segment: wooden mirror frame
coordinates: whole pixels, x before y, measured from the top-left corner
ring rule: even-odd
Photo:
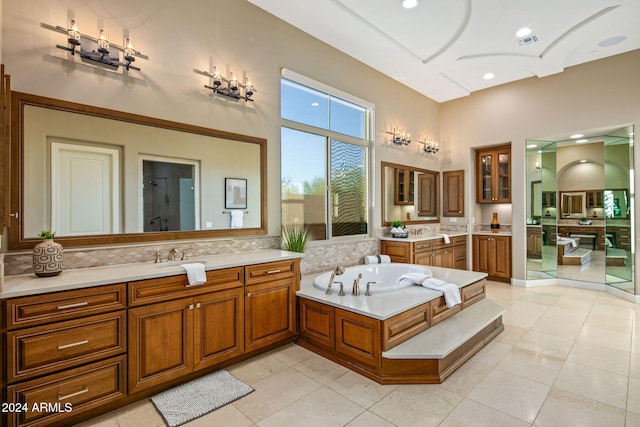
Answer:
[[[11,138],[10,142],[11,164],[10,212],[12,213],[8,235],[8,249],[13,250],[29,249],[42,240],[37,238],[25,238],[23,229],[24,201],[23,195],[24,187],[24,151],[23,142],[24,110],[25,106],[34,106],[99,117],[170,130],[260,145],[260,211],[260,227],[252,228],[153,232],[56,237],[56,241],[67,247],[89,246],[207,238],[260,235],[267,233],[267,139],[238,134],[113,110],[18,92],[11,92]]]
[[[440,180],[439,182],[440,172],[436,171],[418,168],[405,165],[387,162],[382,161],[380,165],[381,181],[381,218],[382,226],[391,226],[392,221],[386,221],[385,218],[386,213],[385,208],[385,193],[386,189],[385,170],[386,167],[395,168],[393,169],[400,168],[422,173],[431,174],[434,180],[434,184],[436,191],[435,197],[432,202],[437,213],[437,219],[425,220],[412,220],[408,221],[402,220],[403,224],[418,224],[439,223],[441,218],[440,213],[440,199],[439,195],[440,191]]]

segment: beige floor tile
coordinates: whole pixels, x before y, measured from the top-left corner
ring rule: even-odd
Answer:
[[[494,340],[489,343],[471,358],[470,360],[479,363],[492,367],[493,367],[511,350],[512,346]]]
[[[513,348],[496,366],[497,369],[524,377],[551,386],[555,380],[564,362],[564,359],[546,355],[519,348]]]
[[[442,387],[461,396],[467,396],[479,383],[487,375],[491,368],[487,365],[470,360],[458,369],[441,384]]]
[[[640,354],[632,352],[630,355],[630,363],[629,376],[633,378],[640,379]]]
[[[314,391],[258,423],[260,427],[292,427],[343,426],[363,412],[365,409],[331,390],[323,387]]]
[[[219,409],[183,425],[185,427],[209,427],[214,426],[237,427],[251,427],[256,425],[233,405],[227,405]]]
[[[394,427],[394,425],[378,416],[368,411],[365,411],[348,424],[347,423],[346,427]]]
[[[540,293],[531,293],[524,296],[523,300],[528,302],[550,306],[554,305],[558,301],[558,296]]]
[[[87,421],[76,426],[81,427],[109,427],[113,426],[124,427],[138,427],[142,426],[149,427],[164,427],[165,423],[151,402],[147,399],[142,400],[134,403],[99,417]]]
[[[516,326],[510,325],[504,325],[505,327],[504,331],[499,334],[494,340],[511,346],[516,344],[529,329],[521,328]]]
[[[549,309],[549,305],[540,304],[529,301],[519,300],[510,306],[509,309],[510,310],[521,312],[534,315],[540,316]]]
[[[539,382],[534,381],[512,374],[495,369],[488,374],[468,396],[468,398],[502,412],[527,422],[533,422],[539,410],[542,405],[550,387]]]
[[[288,369],[288,366],[277,359],[270,353],[256,357],[232,366],[227,369],[233,376],[242,381],[248,383],[254,383],[270,376],[274,374]]]
[[[556,357],[565,358],[568,354],[574,341],[571,339],[530,330],[522,338],[514,347],[527,350],[546,355]]]
[[[392,391],[397,388],[397,385],[381,385],[361,375],[351,371],[349,371],[326,385],[326,387],[334,391],[356,403],[364,408],[368,408]]]
[[[640,414],[635,413],[628,411],[626,414],[626,421],[625,426],[628,427],[636,427],[640,426]]]
[[[397,388],[371,407],[369,411],[399,427],[413,427],[417,426],[426,427],[439,425],[446,417],[461,401],[462,397],[445,389],[439,385],[407,385]]]
[[[294,344],[289,344],[273,351],[268,353],[270,355],[288,366],[293,366],[303,361],[313,357],[319,357],[314,353],[298,345]]]
[[[511,416],[469,399],[464,399],[440,425],[440,427],[524,427],[531,425],[527,422],[523,421]]]
[[[350,371],[348,369],[328,359],[315,355],[314,356],[298,363],[292,367],[294,369],[300,372],[306,376],[313,379],[319,383],[325,385]]]
[[[577,338],[577,341],[586,342],[596,344],[614,349],[625,351],[631,351],[631,337],[630,335],[592,326],[584,326]]]
[[[503,323],[508,325],[512,325],[518,327],[526,329],[530,328],[537,322],[541,315],[533,313],[528,313],[507,309],[503,315]]]
[[[556,336],[575,340],[582,329],[583,323],[582,321],[563,320],[542,316],[531,328],[531,330]]]
[[[564,427],[571,426],[600,427],[604,426],[611,427],[624,426],[625,413],[622,409],[596,401],[587,398],[579,395],[567,392],[559,389],[553,388],[550,392],[535,421],[535,426],[540,427]]]
[[[277,373],[255,383],[250,384],[256,391],[233,403],[233,405],[255,423],[258,423],[303,397],[314,391],[321,387],[321,385],[292,368],[288,368],[287,370]]]
[[[567,361],[562,368],[554,385],[554,387],[623,409],[626,408],[628,377],[616,374],[600,369],[573,362]]]
[[[640,414],[640,379],[630,378],[629,381],[629,387],[627,399],[627,410],[635,413]]]
[[[567,321],[575,323],[583,323],[588,315],[588,311],[581,311],[560,307],[554,305],[547,310],[541,318],[543,319],[548,318],[563,321]]]
[[[602,369],[621,375],[628,376],[629,374],[630,353],[628,352],[613,349],[588,342],[578,341],[573,346],[567,358],[567,360]]]

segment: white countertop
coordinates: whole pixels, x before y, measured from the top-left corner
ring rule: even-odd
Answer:
[[[368,296],[363,295],[355,296],[348,294],[339,297],[335,288],[331,295],[325,295],[324,291],[313,286],[313,281],[318,275],[302,276],[301,289],[297,292],[298,296],[360,314],[380,320],[384,320],[439,297],[443,293],[418,286],[412,286],[391,292],[375,294]],[[434,277],[462,287],[474,283],[487,277],[486,273],[429,266],[433,273]]]
[[[510,232],[499,232],[495,233],[490,231],[475,231],[471,234],[476,235],[485,235],[504,236],[512,236],[512,233]]]
[[[419,235],[421,234],[415,235],[409,234],[409,236],[405,238],[395,238],[390,236],[386,236],[380,237],[380,240],[394,241],[405,242],[417,242],[421,241],[441,239],[443,238],[442,234],[445,234],[450,237],[465,236],[469,233],[450,233],[452,234],[445,233],[440,234],[432,235]]]
[[[198,262],[204,263],[205,270],[215,270],[233,267],[299,258],[303,258],[304,254],[273,249],[248,252],[233,253],[194,257],[190,260],[159,263],[149,262],[70,270],[63,271],[60,275],[51,277],[38,277],[34,274],[11,276],[6,276],[0,290],[0,299],[29,295],[90,287],[123,282],[186,274],[180,266],[182,264]]]

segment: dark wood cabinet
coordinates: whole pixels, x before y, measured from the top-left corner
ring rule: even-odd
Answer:
[[[281,279],[279,280],[246,287],[245,308],[246,312],[245,329],[245,345],[246,351],[252,351],[295,335],[295,306],[294,302],[295,294],[293,279]]]
[[[505,236],[479,235],[473,235],[473,270],[487,273],[489,277],[498,280],[509,280],[511,276],[511,236]]]
[[[439,179],[439,175],[436,173],[420,173],[417,175],[418,187],[418,202],[417,206],[418,212],[418,216],[425,217],[438,217],[439,201],[438,193]]]
[[[477,203],[511,203],[511,149],[510,145],[476,150],[476,197]]]
[[[465,213],[464,200],[464,170],[458,170],[454,171],[447,171],[443,172],[443,217],[464,217]]]
[[[536,227],[530,226],[527,229],[527,257],[532,258],[538,259],[542,257],[542,227],[540,226]]]
[[[416,173],[412,170],[401,168],[395,168],[394,173],[394,204],[399,205],[413,205],[415,196],[414,191]]]
[[[586,208],[600,208],[604,207],[604,190],[597,190],[595,191],[586,191]]]
[[[445,243],[444,238],[426,240],[414,242],[407,242],[384,240],[381,241],[381,253],[389,256],[393,262],[438,266],[441,267],[461,269],[467,269],[467,236],[455,236],[450,238],[450,243]]]

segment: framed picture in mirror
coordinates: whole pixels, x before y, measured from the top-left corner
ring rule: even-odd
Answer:
[[[237,178],[225,178],[225,209],[247,209],[247,179]]]

